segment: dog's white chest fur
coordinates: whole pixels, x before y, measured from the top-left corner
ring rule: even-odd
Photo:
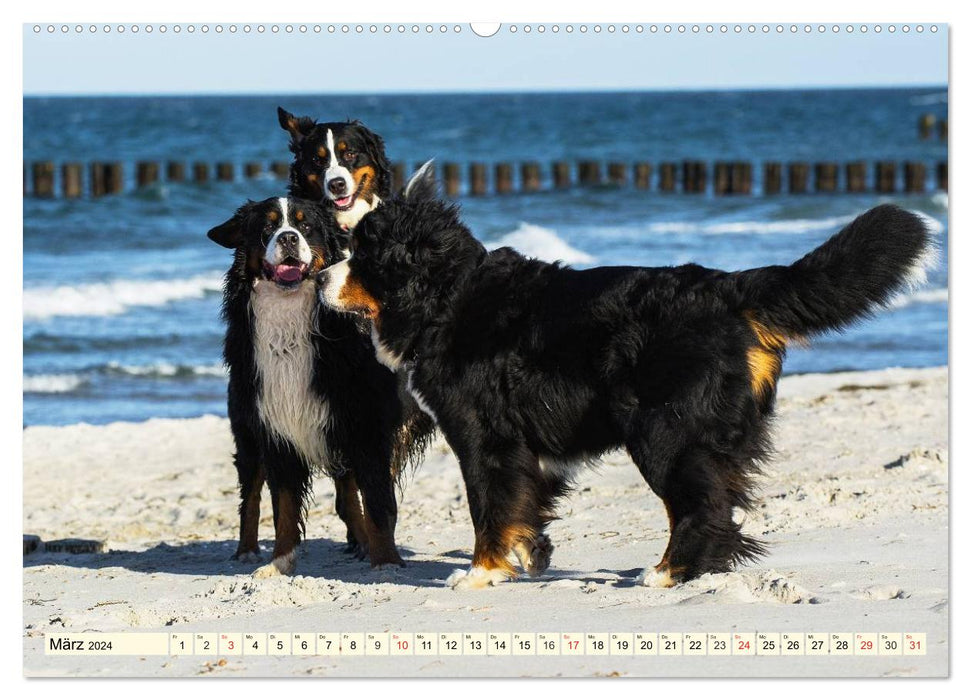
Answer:
[[[255,283],[250,300],[254,326],[254,360],[260,381],[257,409],[265,428],[274,439],[285,440],[295,447],[309,464],[325,470],[329,468],[325,431],[330,416],[327,402],[311,389],[314,359],[314,348],[311,337],[312,317],[316,300],[314,284],[309,279],[293,290],[283,290],[272,282],[260,280]]]

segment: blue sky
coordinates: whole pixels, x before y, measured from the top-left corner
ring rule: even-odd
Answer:
[[[947,26],[935,33],[869,32],[816,32],[776,32],[774,23],[769,33],[732,32],[694,33],[650,33],[646,24],[643,33],[602,32],[545,33],[502,30],[491,38],[476,37],[464,24],[462,33],[439,33],[412,32],[384,34],[380,24],[377,34],[340,33],[286,32],[256,34],[230,31],[201,33],[199,23],[194,34],[154,31],[95,33],[73,31],[35,34],[31,25],[24,25],[24,94],[235,93],[353,93],[431,91],[453,92],[543,90],[758,88],[849,86],[942,85],[947,83]]]

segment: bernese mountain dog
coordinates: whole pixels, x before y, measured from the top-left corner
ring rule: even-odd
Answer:
[[[648,484],[666,505],[671,537],[658,565],[644,569],[637,582],[665,588],[708,572],[722,572],[765,553],[764,544],[741,531],[736,517],[754,505],[753,480],[770,454],[769,427],[786,347],[867,317],[909,285],[919,283],[935,248],[920,217],[891,205],[881,205],[859,216],[824,244],[791,265],[727,272],[691,264],[674,267],[603,267],[580,270],[528,258],[507,247],[489,252],[461,222],[456,207],[440,200],[427,168],[420,170],[401,195],[364,217],[354,231],[353,256],[318,273],[321,299],[327,306],[369,318],[377,357],[384,365],[406,372],[411,393],[437,424],[458,458],[466,486],[475,539],[471,569],[456,571],[447,582],[454,587],[482,587],[516,575],[507,557],[514,553],[527,574],[538,575],[548,567],[552,546],[544,531],[578,469],[613,448],[624,447]]]
[[[314,274],[347,256],[350,235],[337,226],[329,211],[318,203],[288,196],[244,204],[231,218],[208,232],[209,239],[235,251],[232,264],[225,276],[223,317],[227,325],[223,355],[229,370],[228,413],[236,448],[234,459],[240,485],[240,536],[235,558],[255,562],[261,558],[258,538],[261,492],[264,482],[270,487],[275,535],[272,562],[256,570],[259,577],[294,572],[295,549],[305,531],[305,516],[314,473],[324,473],[336,480],[336,511],[347,527],[348,550],[375,566],[403,564],[393,540],[396,521],[396,478],[422,448],[421,437],[416,438],[402,406],[396,376],[375,359],[365,322],[318,305]]]
[[[386,156],[383,139],[358,121],[319,123],[309,117],[297,117],[278,106],[278,122],[290,135],[289,149],[295,156],[290,168],[290,194],[297,197],[319,201],[330,207],[338,224],[345,230],[352,230],[363,215],[373,210],[391,194],[391,168]]]

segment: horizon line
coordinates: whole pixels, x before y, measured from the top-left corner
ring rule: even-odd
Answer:
[[[487,88],[475,90],[440,90],[418,89],[405,91],[381,89],[365,92],[291,91],[215,92],[202,90],[185,92],[170,91],[140,92],[85,92],[81,93],[55,92],[23,92],[22,98],[89,98],[158,97],[249,97],[304,96],[362,97],[377,96],[431,96],[543,94],[597,94],[644,93],[735,92],[812,91],[917,89],[930,89],[949,92],[949,83],[925,83],[921,82],[853,85],[783,85],[718,87],[702,86],[678,87],[674,86],[656,87],[586,87],[582,86],[567,88]]]

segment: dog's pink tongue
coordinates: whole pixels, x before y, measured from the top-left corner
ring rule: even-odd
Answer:
[[[274,280],[289,283],[300,280],[302,276],[302,270],[300,266],[278,265],[274,271]]]
[[[346,196],[348,197],[344,197],[336,199],[335,202],[339,207],[343,207],[347,205],[351,200],[351,196]]]

